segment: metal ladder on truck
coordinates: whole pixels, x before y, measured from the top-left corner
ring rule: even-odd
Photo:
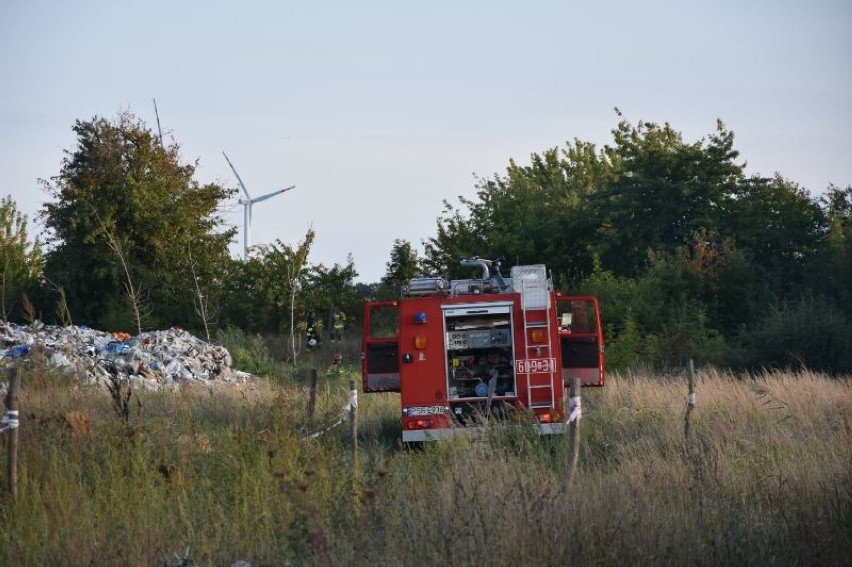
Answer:
[[[544,292],[547,294],[547,303],[543,306],[528,307],[526,281],[521,281],[521,304],[524,332],[524,356],[527,365],[525,369],[527,392],[527,407],[531,409],[547,408],[553,410],[556,406],[554,381],[556,376],[555,361],[551,351],[551,325],[549,309],[550,304],[549,289],[545,288]],[[530,344],[530,337],[532,329],[543,329],[545,340],[545,343]],[[530,311],[544,311],[544,321],[530,321]],[[540,360],[547,368],[546,372],[535,371],[533,360]],[[533,390],[546,392],[548,400],[542,400],[540,395],[533,403]],[[542,382],[543,375],[547,375],[547,383]],[[535,358],[531,358],[531,353],[535,353]]]

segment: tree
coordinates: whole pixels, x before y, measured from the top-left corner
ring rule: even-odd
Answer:
[[[287,277],[285,281],[289,289],[290,335],[293,367],[297,365],[297,355],[299,351],[296,344],[296,325],[295,321],[297,296],[304,286],[307,278],[308,270],[307,258],[315,235],[312,229],[309,229],[303,242],[295,249],[287,247],[282,249],[287,262],[285,265]]]
[[[381,281],[385,289],[385,294],[392,297],[398,294],[400,289],[412,278],[416,276],[420,271],[420,262],[417,250],[413,248],[410,242],[402,239],[395,239],[393,246],[390,253],[390,259],[386,264],[386,272]]]
[[[442,216],[438,219],[436,236],[426,240],[424,265],[448,277],[460,276],[459,260],[475,256],[489,258],[502,256],[514,264],[547,263],[555,273],[563,273],[576,281],[580,273],[589,273],[592,268],[589,246],[595,231],[585,206],[589,196],[597,190],[614,174],[611,158],[592,144],[576,140],[562,148],[555,148],[530,156],[530,165],[520,165],[511,159],[505,175],[496,175],[490,179],[478,179],[476,199],[459,198],[461,206],[457,208],[446,202]]]
[[[442,216],[436,220],[436,235],[424,241],[424,258],[422,262],[424,268],[428,273],[450,277],[457,274],[460,260],[474,256],[480,251],[485,249],[486,241],[482,234],[477,231],[461,209],[444,200]],[[460,202],[470,210],[474,202],[459,197]]]
[[[603,263],[621,275],[639,275],[647,269],[648,250],[670,255],[680,247],[688,245],[693,234],[700,229],[715,233],[724,227],[724,219],[743,173],[742,165],[735,163],[739,153],[733,149],[734,134],[718,120],[715,132],[705,139],[689,143],[667,123],[663,125],[641,122],[636,125],[622,120],[613,131],[614,145],[606,149],[617,167],[614,175],[593,194],[590,210],[597,228],[597,243]]]
[[[328,334],[332,331],[335,312],[339,311],[345,315],[345,319],[351,321],[357,317],[356,307],[360,307],[361,303],[355,294],[354,287],[354,279],[358,274],[354,266],[354,259],[349,255],[345,266],[336,264],[330,269],[321,264],[312,267],[309,271],[307,278],[306,294],[309,305],[319,313],[321,308],[325,307],[325,329]]]
[[[460,199],[460,208],[445,203],[445,211],[438,221],[437,236],[426,241],[426,265],[448,270],[448,275],[456,275],[459,258],[474,255],[485,257],[503,256],[514,264],[546,263],[567,285],[574,286],[592,271],[592,256],[597,253],[604,264],[618,275],[636,276],[648,269],[648,251],[672,255],[679,247],[688,246],[695,231],[704,230],[724,238],[724,220],[744,173],[733,146],[734,134],[717,121],[716,131],[703,140],[689,143],[668,124],[620,122],[613,132],[614,143],[600,150],[593,144],[577,140],[530,157],[530,165],[521,166],[511,159],[505,175],[479,181],[476,199]]]
[[[306,303],[306,290],[310,283],[311,267],[307,261],[316,234],[310,228],[301,242],[293,247],[278,240],[272,243],[253,246],[246,261],[231,260],[225,280],[225,291],[229,299],[223,311],[225,323],[239,327],[245,331],[255,333],[289,333],[290,347],[294,364],[299,351],[296,339],[299,326],[296,320],[302,320],[312,307]]]
[[[326,330],[330,328],[329,319],[334,310],[341,310],[350,322],[359,320],[364,297],[375,297],[375,287],[352,282],[357,275],[352,257],[348,256],[345,265],[336,264],[330,268],[321,264],[311,265],[308,260],[314,234],[312,229],[306,233],[304,240],[292,247],[278,240],[271,244],[254,246],[247,261],[233,260],[227,265],[227,275],[223,276],[227,301],[222,304],[221,317],[224,324],[252,333],[283,333],[292,336],[289,351],[293,349],[293,337],[304,329],[307,316],[313,312],[318,329],[322,327],[324,318]]]
[[[827,228],[825,217],[817,201],[798,185],[777,175],[772,178],[752,177],[739,184],[735,199],[731,202],[729,214],[725,218],[724,230],[747,256],[752,267],[765,285],[764,296],[780,299],[796,297],[808,278],[807,270],[823,244]]]
[[[45,269],[46,275],[65,290],[67,301],[78,322],[109,328],[124,328],[132,322],[131,307],[124,292],[124,282],[133,281],[137,291],[148,298],[151,324],[156,326],[178,324],[193,320],[198,283],[208,289],[221,284],[222,267],[229,261],[228,246],[237,229],[225,227],[217,208],[235,192],[215,184],[200,184],[193,179],[198,162],[189,165],[181,162],[178,144],[163,146],[146,125],[128,112],[123,112],[112,122],[102,118],[76,122],[73,129],[77,137],[77,147],[65,152],[59,175],[41,182],[54,200],[45,204],[42,212],[46,225],[52,233]],[[118,248],[126,264],[126,272],[116,252]]]
[[[820,201],[827,226],[824,244],[814,261],[810,272],[814,287],[830,299],[848,315],[852,315],[852,184],[843,189],[831,185],[826,194]]]
[[[0,202],[0,314],[4,320],[8,320],[28,288],[34,286],[42,274],[43,265],[42,249],[37,237],[33,243],[29,242],[27,230],[27,217],[18,211],[16,203],[11,196],[6,196]]]
[[[119,262],[124,273],[125,279],[123,283],[128,301],[133,312],[136,327],[138,335],[142,333],[142,317],[147,315],[147,309],[145,292],[137,287],[134,283],[123,249],[112,231],[106,228],[100,220],[100,217],[95,213],[104,231],[108,246],[114,253]]]

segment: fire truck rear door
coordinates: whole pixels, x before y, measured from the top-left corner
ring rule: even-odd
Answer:
[[[567,385],[571,378],[578,378],[583,386],[604,386],[604,368],[603,339],[598,300],[592,296],[564,297],[560,295],[557,299],[557,320],[559,331],[563,381]]]
[[[399,351],[399,304],[395,302],[370,302],[365,305],[364,323],[362,338],[362,385],[364,393],[377,392],[400,392]]]

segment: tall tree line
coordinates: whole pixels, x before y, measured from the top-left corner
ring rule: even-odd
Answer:
[[[394,240],[383,281],[357,285],[353,258],[329,268],[309,261],[313,230],[294,246],[280,241],[253,248],[247,260],[231,259],[227,251],[236,229],[225,225],[219,212],[235,189],[194,181],[197,164],[182,163],[177,143],[165,144],[129,112],[112,121],[97,117],[74,123],[77,145],[66,153],[57,176],[42,182],[51,198],[41,211],[50,236],[46,243],[28,244],[25,221],[7,198],[0,207],[3,316],[11,319],[32,317],[114,330],[178,325],[209,333],[210,327],[234,326],[250,332],[287,334],[311,316],[324,328],[338,309],[356,326],[364,297],[394,297],[407,279],[419,273],[449,277],[470,276],[459,264],[461,258],[503,256],[507,265],[545,263],[563,291],[599,294],[603,308],[611,367],[680,365],[688,358],[730,366],[799,365],[838,371],[852,371],[852,211],[852,187],[830,186],[820,198],[784,177],[745,174],[745,163],[734,146],[734,134],[719,121],[712,133],[692,142],[668,124],[617,122],[610,143],[600,147],[578,139],[530,156],[525,165],[511,159],[505,173],[477,179],[475,197],[446,204],[432,235],[424,240],[422,258],[408,241]]]
[[[735,366],[779,366],[802,365],[829,370],[852,371],[852,357],[844,345],[852,344],[852,218],[852,188],[829,187],[823,197],[817,199],[795,183],[778,176],[747,175],[734,144],[734,134],[720,121],[707,137],[690,142],[668,124],[618,122],[612,143],[601,148],[579,140],[532,155],[527,166],[511,161],[505,173],[478,182],[476,196],[454,205],[446,202],[434,236],[425,241],[424,271],[460,275],[459,259],[471,256],[502,256],[514,264],[546,263],[564,290],[600,295],[610,344],[610,362],[619,368],[640,362],[655,366],[683,364],[687,358]]]

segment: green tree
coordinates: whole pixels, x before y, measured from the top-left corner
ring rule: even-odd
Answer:
[[[27,231],[27,216],[18,211],[16,203],[11,196],[6,196],[0,202],[0,315],[5,320],[9,319],[20,305],[24,293],[37,284],[42,275],[43,261],[41,246],[37,237],[31,244]]]
[[[266,308],[264,270],[263,262],[257,254],[253,254],[244,260],[240,259],[229,259],[223,266],[223,293],[227,300],[222,305],[220,316],[220,325],[229,328],[237,328],[248,333],[268,332],[272,327],[269,321],[271,314]],[[277,323],[273,329],[277,331]]]
[[[271,244],[253,246],[246,261],[234,260],[228,265],[225,283],[228,300],[222,312],[223,323],[250,333],[280,333],[289,335],[290,359],[295,366],[300,351],[298,338],[308,314],[315,311],[316,291],[311,287],[316,281],[316,268],[307,262],[315,236],[313,229],[308,229],[303,240],[294,246],[289,245],[277,240]],[[344,268],[337,272],[343,280],[348,276],[349,272]]]
[[[397,296],[401,288],[412,278],[416,276],[420,273],[421,269],[419,257],[417,250],[407,241],[403,239],[396,239],[390,253],[390,258],[386,265],[386,272],[381,281],[384,289],[384,295],[389,298]]]
[[[834,302],[848,316],[852,316],[852,185],[843,189],[831,186],[821,201],[827,225],[827,231],[824,244],[815,260],[811,271],[814,288],[820,291]]]
[[[453,277],[461,276],[459,260],[475,256],[489,258],[504,257],[512,264],[546,263],[555,273],[570,274],[572,281],[578,279],[578,274],[588,274],[592,269],[589,248],[594,229],[585,206],[589,195],[593,193],[613,175],[613,167],[609,154],[600,151],[592,144],[576,140],[562,148],[552,148],[540,154],[531,154],[529,165],[520,165],[511,159],[505,175],[477,181],[476,199],[459,198],[460,206],[456,207],[446,202],[442,216],[438,219],[436,236],[426,240],[424,265],[438,273]]]
[[[462,207],[470,209],[472,201],[459,197],[462,206],[458,208],[444,199],[442,215],[436,220],[436,235],[424,241],[424,256],[422,263],[425,271],[430,274],[452,277],[459,274],[459,263],[461,259],[480,255],[487,246],[484,236],[478,232],[466,215]]]
[[[165,147],[143,122],[128,112],[123,112],[112,122],[102,118],[76,122],[73,129],[77,137],[77,147],[65,152],[59,175],[42,182],[53,199],[42,208],[46,226],[52,231],[51,248],[46,257],[45,274],[65,290],[68,304],[78,322],[109,328],[127,328],[132,320],[132,305],[124,291],[127,281],[133,281],[139,301],[145,303],[151,326],[185,325],[194,320],[199,286],[212,291],[221,284],[222,268],[229,261],[228,246],[237,229],[226,227],[218,211],[220,204],[235,192],[215,184],[200,184],[193,179],[198,162],[187,164],[181,163],[179,147],[175,142]]]
[[[733,149],[734,134],[718,120],[716,130],[705,139],[690,143],[684,141],[682,135],[667,123],[663,125],[641,122],[636,125],[622,120],[613,132],[614,144],[606,150],[617,167],[615,174],[593,195],[590,210],[598,232],[596,246],[604,263],[620,275],[639,275],[646,269],[648,250],[669,255],[689,243],[692,236],[699,229],[718,233],[724,226],[724,218],[743,172],[742,165],[735,163],[739,153]]]
[[[764,296],[768,298],[791,298],[796,296],[807,278],[807,270],[822,244],[826,231],[826,220],[817,200],[796,184],[777,175],[772,178],[752,177],[740,183],[725,220],[725,231],[736,241],[736,246],[746,254],[753,269],[765,285]]]
[[[307,303],[315,309],[318,315],[324,311],[325,317],[325,329],[328,334],[333,327],[334,312],[338,310],[345,315],[345,320],[351,322],[360,319],[360,309],[362,302],[355,293],[354,279],[358,274],[354,266],[354,261],[350,254],[347,258],[346,265],[335,264],[332,268],[328,268],[321,264],[311,267],[308,272],[306,289]]]
[[[285,282],[288,291],[290,340],[293,366],[297,365],[297,356],[299,351],[296,341],[296,325],[297,299],[301,291],[306,285],[309,272],[307,260],[311,246],[315,237],[314,231],[309,229],[303,242],[294,248],[282,246],[275,251],[280,258],[276,265],[283,266],[286,277]]]

